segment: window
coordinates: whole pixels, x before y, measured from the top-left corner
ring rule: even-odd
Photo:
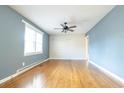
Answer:
[[[24,21],[23,21],[25,24],[25,42],[24,47],[25,45],[24,50],[24,54],[25,56],[39,54],[43,53],[43,32],[40,31],[29,24]]]

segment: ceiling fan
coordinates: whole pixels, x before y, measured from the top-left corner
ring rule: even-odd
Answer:
[[[69,31],[73,32],[75,31],[71,28],[76,28],[78,26],[73,25],[75,26],[67,26],[67,22],[64,22],[64,24],[59,24],[63,27],[61,28],[54,28],[57,29],[61,29],[63,31],[60,31],[65,33]]]

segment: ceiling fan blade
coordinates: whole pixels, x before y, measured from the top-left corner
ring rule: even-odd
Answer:
[[[69,30],[69,31],[74,32],[74,30],[70,29]]]
[[[62,28],[54,28],[55,30],[60,29],[64,29]]]
[[[59,24],[64,28],[65,26],[63,24]]]
[[[76,28],[78,26],[71,26],[68,28]]]

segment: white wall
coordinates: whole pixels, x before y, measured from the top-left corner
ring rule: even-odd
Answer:
[[[69,59],[86,59],[86,55],[85,40],[84,35],[51,35],[50,38],[50,58],[54,58]]]

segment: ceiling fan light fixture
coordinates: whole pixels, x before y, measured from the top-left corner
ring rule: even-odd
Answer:
[[[74,26],[69,26],[67,25],[67,22],[64,22],[64,24],[60,24],[62,26],[62,28],[57,28],[57,29],[62,29],[62,31],[61,32],[67,33],[69,30],[70,32],[74,32],[74,30],[72,28],[76,28],[78,26],[74,25]],[[56,28],[55,29],[56,29]]]

